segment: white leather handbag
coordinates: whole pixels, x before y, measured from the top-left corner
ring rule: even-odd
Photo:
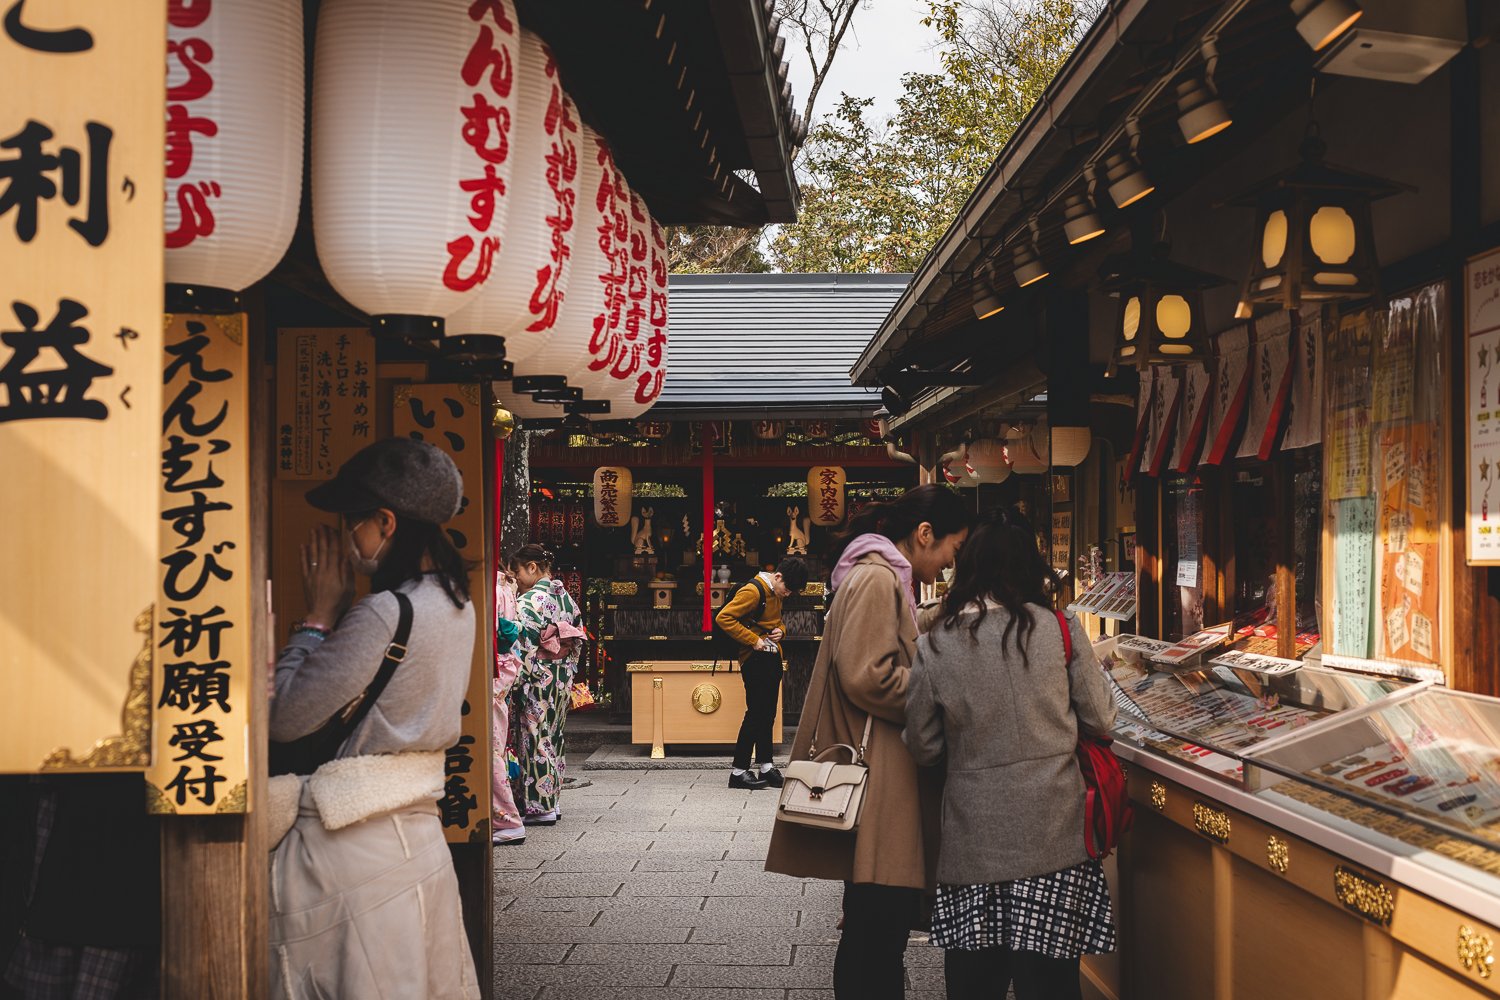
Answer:
[[[845,744],[836,744],[817,752],[816,729],[810,743],[811,759],[789,763],[784,772],[784,783],[778,807],[778,818],[796,824],[837,831],[848,831],[857,829],[868,783],[869,769],[865,762],[865,753],[870,737],[873,718],[868,717],[858,749]],[[822,758],[840,751],[847,752],[851,763],[840,763]]]

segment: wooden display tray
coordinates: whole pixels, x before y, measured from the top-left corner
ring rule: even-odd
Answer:
[[[729,668],[701,660],[652,660],[629,662],[627,667],[632,687],[632,744],[652,744],[651,759],[665,758],[665,744],[734,744],[746,711],[745,692],[737,667]],[[782,703],[779,695],[771,739],[778,744],[782,741]]]

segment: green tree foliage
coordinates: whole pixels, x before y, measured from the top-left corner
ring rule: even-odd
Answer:
[[[844,94],[833,112],[814,128],[800,159],[804,198],[800,222],[780,228],[769,243],[769,263],[783,271],[900,272],[915,270],[955,217],[966,199],[1036,102],[1104,4],[1102,0],[932,0],[924,24],[936,31],[943,72],[906,74],[895,114],[885,124],[870,121],[871,100]]]

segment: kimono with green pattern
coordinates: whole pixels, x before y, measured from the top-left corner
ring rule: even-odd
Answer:
[[[519,635],[511,651],[523,664],[513,692],[514,703],[512,712],[520,774],[514,781],[515,799],[528,817],[556,810],[564,772],[564,724],[570,701],[572,683],[581,651],[581,643],[566,644],[560,658],[550,658],[541,646],[542,635],[548,626],[562,622],[577,625],[581,616],[577,606],[560,581],[543,578],[520,597],[518,612]]]

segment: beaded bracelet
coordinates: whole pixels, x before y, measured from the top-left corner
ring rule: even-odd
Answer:
[[[322,639],[326,639],[332,630],[322,626],[304,622],[299,622],[294,625],[292,632],[293,635],[312,635]]]

